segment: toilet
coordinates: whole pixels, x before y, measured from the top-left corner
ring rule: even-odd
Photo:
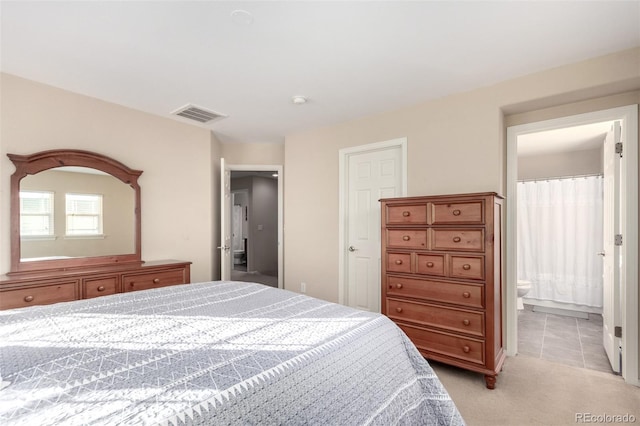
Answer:
[[[518,310],[522,310],[524,309],[523,300],[522,298],[530,291],[531,287],[531,283],[530,281],[522,280],[518,280],[517,283],[517,308]]]

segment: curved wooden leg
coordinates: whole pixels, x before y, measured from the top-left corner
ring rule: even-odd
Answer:
[[[496,377],[495,375],[485,375],[484,378],[485,376],[486,387],[489,389],[495,389]]]

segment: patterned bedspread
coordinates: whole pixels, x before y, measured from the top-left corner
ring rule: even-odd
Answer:
[[[0,375],[4,386],[0,391],[0,425],[78,425],[83,424],[138,425],[157,424],[180,425],[353,425],[361,424],[460,425],[464,422],[436,375],[399,328],[383,316],[252,283],[212,282],[154,289],[47,306],[0,311]]]

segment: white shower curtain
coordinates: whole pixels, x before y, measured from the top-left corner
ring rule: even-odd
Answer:
[[[532,288],[526,296],[528,298],[595,307],[602,307],[603,283],[603,265],[602,258],[596,254],[603,250],[603,180],[601,176],[584,177],[523,182],[519,182],[517,188],[518,201],[517,210],[517,239],[518,279],[532,281]]]

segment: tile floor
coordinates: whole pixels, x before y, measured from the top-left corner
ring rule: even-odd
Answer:
[[[518,349],[521,354],[578,367],[613,373],[602,344],[602,316],[595,314],[589,314],[589,319],[584,319],[541,312],[534,312],[531,305],[525,305],[525,310],[519,311],[518,320]]]

